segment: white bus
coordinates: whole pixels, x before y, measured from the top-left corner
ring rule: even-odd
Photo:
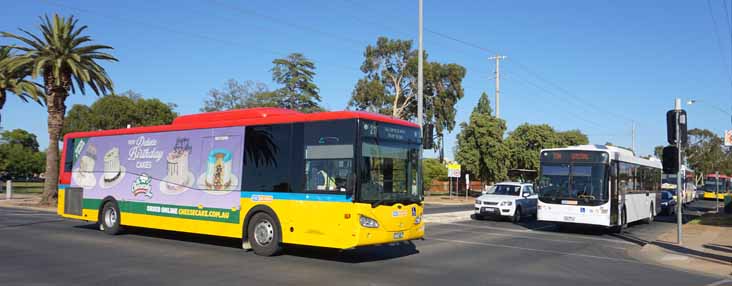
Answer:
[[[671,192],[676,200],[686,204],[693,202],[696,198],[696,194],[695,175],[694,171],[685,165],[682,165],[681,170],[684,175],[682,178],[682,198],[683,199],[679,200],[676,194],[677,182],[677,174],[663,174],[662,179],[662,184],[661,189],[667,191]]]
[[[572,147],[542,150],[540,154],[540,170],[537,185],[539,191],[538,212],[538,220],[559,223],[595,225],[609,228],[617,232],[622,231],[628,223],[643,220],[649,223],[653,221],[654,217],[660,210],[660,194],[662,167],[660,160],[656,159],[649,160],[637,157],[631,151],[611,146],[593,145],[581,145]]]

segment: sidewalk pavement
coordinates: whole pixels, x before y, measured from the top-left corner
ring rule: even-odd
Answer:
[[[426,223],[448,223],[453,222],[471,220],[471,215],[475,212],[471,210],[472,211],[461,211],[444,213],[432,214],[427,214],[423,215],[423,221]]]
[[[56,212],[56,205],[48,206],[37,206],[41,198],[40,194],[13,194],[12,199],[10,200],[5,200],[4,192],[0,197],[0,207],[30,209],[38,211],[51,212]]]
[[[656,240],[645,245],[640,249],[641,258],[657,263],[694,272],[701,272],[718,276],[728,279],[732,278],[732,227],[726,226],[707,225],[696,222],[691,222],[683,226],[683,235],[682,239],[683,245],[676,245],[676,230],[660,235]]]
[[[475,197],[468,197],[467,199],[463,196],[451,196],[453,197],[445,196],[425,196],[424,203],[428,204],[443,205],[471,205],[475,203]]]

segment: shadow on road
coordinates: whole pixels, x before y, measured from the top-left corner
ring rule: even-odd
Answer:
[[[348,250],[344,250],[294,245],[285,245],[283,253],[285,255],[349,263],[359,263],[388,260],[407,256],[419,253],[412,241],[392,244],[376,246],[369,246]],[[131,227],[127,227],[120,235],[127,236],[142,236],[170,240],[202,244],[241,249],[241,239],[223,237],[162,230]],[[76,228],[90,230],[99,231],[98,224],[86,224],[75,226]]]
[[[662,241],[653,241],[652,244],[673,252],[681,253],[701,259],[712,262],[719,263],[728,264],[732,263],[732,256],[728,256],[709,253],[687,248],[670,242]],[[704,245],[705,248],[710,248],[706,245]]]

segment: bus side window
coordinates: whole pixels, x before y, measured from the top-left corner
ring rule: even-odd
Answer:
[[[289,192],[291,180],[290,178],[291,156],[291,124],[279,124],[275,125],[249,126],[245,131],[244,173],[242,187],[242,191],[256,191]]]
[[[71,172],[73,167],[73,163],[74,145],[74,140],[73,138],[71,139],[67,139],[64,145],[65,154],[63,155],[65,156],[63,172]]]

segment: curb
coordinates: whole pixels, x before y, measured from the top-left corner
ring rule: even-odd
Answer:
[[[471,215],[475,212],[472,210],[468,211],[463,211],[443,213],[433,214],[428,214],[423,216],[424,223],[445,223],[461,221],[466,221],[471,219]]]
[[[697,259],[693,257],[668,251],[660,247],[655,245],[651,242],[635,250],[630,249],[626,251],[628,255],[646,263],[665,268],[669,268],[688,273],[718,278],[723,280],[732,278],[732,276],[728,275],[711,272],[702,271],[697,269],[684,267],[669,263],[664,263],[664,261],[682,260],[686,261],[685,265],[693,264]]]
[[[1,200],[0,203],[0,208],[20,209],[37,211],[51,213],[57,213],[57,212],[56,208],[47,208],[35,207],[27,206],[9,205],[5,205],[1,203],[2,202],[6,200]]]

